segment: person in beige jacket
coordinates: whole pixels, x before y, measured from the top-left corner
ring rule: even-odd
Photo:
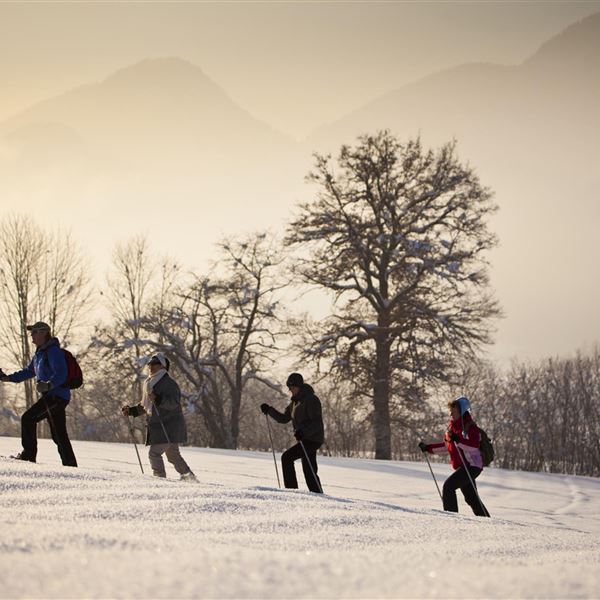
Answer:
[[[144,383],[142,402],[135,406],[125,406],[121,409],[124,415],[136,417],[143,415],[147,415],[147,424],[146,445],[150,446],[149,451],[149,458],[154,477],[166,477],[165,467],[162,455],[166,454],[167,459],[179,474],[182,480],[197,481],[195,476],[181,455],[178,444],[187,442],[187,432],[181,404],[181,393],[177,382],[169,376],[170,362],[164,353],[160,352],[152,356],[148,364],[149,376]]]

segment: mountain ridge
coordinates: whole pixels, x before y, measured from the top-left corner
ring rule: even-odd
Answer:
[[[247,112],[197,66],[177,57],[150,58],[119,69],[102,80],[39,103],[0,124],[0,196],[11,205],[34,214],[40,205],[52,204],[58,223],[77,226],[98,254],[109,256],[111,243],[144,229],[160,229],[157,251],[176,252],[193,261],[210,254],[212,244],[223,233],[283,225],[295,203],[309,194],[303,181],[313,152],[337,152],[341,144],[353,143],[358,134],[387,128],[403,139],[420,134],[425,145],[436,146],[456,138],[460,157],[473,165],[484,184],[494,189],[501,209],[493,224],[503,244],[493,253],[495,283],[509,319],[501,327],[499,339],[507,355],[527,356],[529,347],[576,350],[583,341],[594,341],[600,333],[589,333],[596,311],[589,274],[596,268],[591,259],[598,254],[594,241],[600,217],[598,139],[600,135],[600,51],[594,33],[600,40],[600,12],[552,37],[520,65],[469,62],[431,74],[388,92],[324,126],[299,143]],[[547,323],[553,323],[554,341],[550,344]],[[562,281],[583,292],[572,295]],[[518,340],[519,348],[510,346],[509,340]]]
[[[500,85],[510,79],[518,80],[532,77],[532,70],[538,69],[537,77],[550,78],[558,76],[556,71],[548,72],[548,67],[556,66],[556,61],[562,68],[559,76],[571,79],[580,75],[577,69],[571,69],[575,59],[569,55],[561,61],[556,60],[557,49],[563,49],[565,45],[575,49],[578,56],[583,52],[584,57],[597,63],[598,69],[592,72],[596,79],[590,78],[593,84],[600,82],[600,11],[572,25],[542,44],[538,50],[520,64],[512,65],[504,65],[487,62],[468,62],[435,72],[407,83],[363,104],[330,123],[317,128],[306,138],[306,142],[317,142],[325,136],[326,129],[338,130],[340,124],[371,109],[375,110],[405,95],[409,96],[420,90],[426,90],[457,81],[462,85],[469,86],[477,91],[484,89],[484,84]],[[585,32],[583,44],[574,44],[573,40],[581,30]],[[431,89],[431,93],[441,94],[439,90]],[[549,57],[554,59],[549,65]],[[559,88],[562,82],[558,82]]]

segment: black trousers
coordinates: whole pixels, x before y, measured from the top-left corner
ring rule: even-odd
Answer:
[[[473,485],[482,470],[476,467],[469,466],[469,472],[473,480],[472,484],[464,467],[458,469],[444,482],[443,489],[443,507],[445,511],[458,512],[458,507],[456,490],[460,489],[467,503],[472,509],[475,515],[489,517],[489,513],[478,497]]]
[[[44,395],[25,412],[21,418],[22,442],[23,447],[22,458],[34,462],[37,456],[37,423],[47,418],[49,424],[53,441],[56,443],[63,465],[76,467],[77,463],[66,428],[66,416],[65,412],[66,404],[64,400],[54,396]]]
[[[310,460],[310,465],[299,442],[284,452],[281,457],[284,482],[285,488],[298,488],[298,484],[294,464],[295,460],[301,459],[305,480],[310,491],[318,493],[322,492],[320,481],[317,474],[318,470],[316,453],[321,444],[309,441],[303,441],[304,447]],[[311,470],[311,464],[316,477],[316,481]]]

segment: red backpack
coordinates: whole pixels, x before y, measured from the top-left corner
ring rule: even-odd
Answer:
[[[83,383],[83,374],[81,368],[73,354],[69,351],[63,348],[61,348],[65,358],[67,369],[67,379],[63,385],[71,389],[76,389],[82,387]],[[46,357],[47,359],[47,352]]]
[[[83,374],[81,368],[73,354],[69,351],[65,349],[61,349],[64,353],[67,366],[67,378],[65,385],[70,389],[75,389],[80,388],[83,384]]]

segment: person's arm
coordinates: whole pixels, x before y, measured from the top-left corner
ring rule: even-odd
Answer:
[[[283,424],[288,423],[291,419],[291,414],[292,402],[286,408],[283,414],[273,407],[269,406],[267,414],[273,418],[276,421]]]
[[[445,443],[443,442],[439,442],[441,443],[437,443],[429,444],[427,446],[427,452],[431,453],[432,454],[439,454],[446,453],[447,451],[447,447]]]
[[[19,383],[31,378],[35,377],[35,373],[32,360],[27,367],[21,370],[15,372],[7,376],[6,380],[15,383]]]
[[[122,407],[122,411],[125,416],[131,416],[136,417],[145,414],[145,411],[141,404],[134,406],[126,406]]]

